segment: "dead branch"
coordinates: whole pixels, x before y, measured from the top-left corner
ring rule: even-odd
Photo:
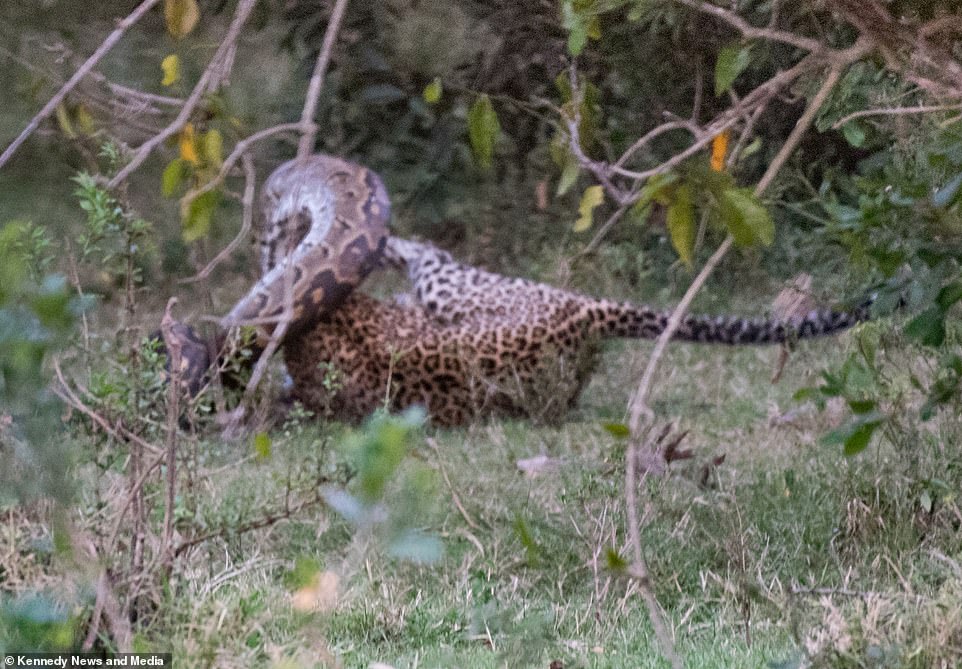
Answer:
[[[173,558],[172,543],[175,496],[176,492],[176,455],[180,410],[180,398],[183,390],[181,383],[182,348],[181,343],[174,334],[173,330],[175,323],[172,311],[178,300],[172,296],[168,302],[161,323],[161,330],[165,346],[170,358],[170,373],[166,422],[165,426],[167,434],[165,442],[166,458],[166,494],[162,543],[165,565],[169,572]]]
[[[751,39],[760,39],[788,44],[812,53],[819,52],[829,48],[817,40],[801,36],[792,32],[777,30],[772,27],[760,28],[753,26],[736,14],[719,6],[698,0],[674,0],[678,4],[716,17],[727,23],[741,33],[743,37]]]
[[[120,442],[132,442],[153,453],[162,453],[161,449],[149,443],[139,436],[119,424],[116,429],[110,425],[105,418],[91,409],[75,394],[66,380],[58,360],[54,360],[53,367],[60,385],[52,385],[52,391],[69,406],[79,411],[88,417],[107,434]]]
[[[316,137],[316,127],[314,119],[332,50],[347,4],[347,0],[336,0],[333,10],[326,29],[321,49],[312,76],[306,96],[300,124],[301,137],[298,147],[297,158],[306,158],[313,150]]]
[[[192,547],[217,537],[229,534],[234,536],[270,526],[282,520],[289,519],[302,510],[315,505],[325,505],[324,499],[316,492],[313,496],[309,497],[293,505],[286,503],[283,510],[267,514],[256,520],[234,527],[215,530],[183,541],[174,549],[174,555],[179,556]],[[313,487],[318,490],[320,482]]]
[[[134,11],[118,23],[116,28],[101,44],[97,49],[31,120],[25,128],[0,156],[0,169],[4,166],[22,144],[57,107],[77,84],[92,71],[94,67],[113,47],[130,27],[142,18],[144,14],[157,4],[160,0],[144,0]]]
[[[128,164],[113,177],[108,184],[108,188],[114,188],[128,178],[147,158],[158,146],[181,130],[188,120],[216,77],[223,76],[222,63],[227,58],[235,44],[257,0],[240,0],[226,35],[175,119],[169,125],[138,148]]]
[[[953,103],[955,104],[933,105],[923,105],[910,107],[877,108],[857,111],[844,116],[834,123],[832,129],[839,129],[847,123],[852,120],[865,117],[910,115],[950,111],[962,109],[962,103]]]

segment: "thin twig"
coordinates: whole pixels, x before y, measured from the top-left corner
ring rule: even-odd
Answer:
[[[480,532],[482,528],[471,517],[461,502],[460,498],[450,480],[440,454],[440,450],[435,439],[430,437],[426,439],[426,443],[434,450],[437,457],[436,462],[444,480],[451,494],[456,507],[464,520],[471,528]]]
[[[176,455],[179,417],[180,413],[180,397],[183,390],[181,384],[182,344],[174,335],[173,329],[175,324],[172,311],[177,302],[177,297],[171,297],[168,302],[161,323],[162,336],[169,356],[170,373],[166,422],[165,426],[167,433],[165,442],[166,456],[166,493],[162,544],[165,566],[169,573],[173,558],[172,547],[174,508],[176,489]]]
[[[347,4],[347,0],[336,0],[333,10],[326,29],[322,46],[307,92],[300,124],[301,137],[298,145],[297,158],[302,159],[307,157],[313,150],[317,130],[314,119],[332,50]]]
[[[246,240],[253,223],[256,176],[252,159],[245,153],[242,157],[242,162],[245,173],[245,186],[242,198],[242,226],[238,233],[230,243],[223,249],[199,272],[195,276],[180,280],[179,283],[184,284],[192,283],[206,279],[217,266],[229,257],[240,244]]]
[[[174,556],[179,556],[192,547],[216,537],[226,535],[235,536],[258,529],[270,526],[282,520],[290,518],[300,511],[313,505],[325,505],[324,499],[319,495],[315,495],[293,505],[286,505],[283,510],[268,514],[256,520],[233,527],[219,529],[182,541],[174,551]]]
[[[86,415],[105,432],[119,442],[133,441],[143,448],[154,453],[162,453],[161,449],[147,442],[141,437],[121,426],[115,429],[109,424],[105,418],[85,405],[73,391],[67,382],[58,361],[54,360],[53,366],[60,386],[52,385],[52,391],[68,405]]]
[[[935,105],[925,105],[912,107],[880,108],[863,110],[851,113],[841,118],[833,124],[832,128],[837,129],[843,126],[850,121],[858,118],[876,116],[899,115],[908,115],[957,110],[962,109],[962,103],[953,103],[955,104]]]
[[[740,16],[719,6],[697,0],[675,0],[676,3],[719,18],[737,30],[746,38],[761,39],[788,44],[810,52],[817,52],[827,49],[826,45],[817,40],[801,36],[795,33],[768,28],[759,28],[751,25]]]
[[[127,29],[136,23],[148,11],[161,0],[144,0],[135,10],[117,24],[117,26],[96,50],[33,118],[19,135],[0,156],[0,169],[6,164],[19,147],[37,128],[41,122],[51,114],[77,84],[90,73],[96,64],[106,55],[125,33]]]
[[[594,252],[612,227],[619,221],[624,213],[630,207],[627,205],[622,205],[612,213],[588,244],[582,250],[572,257],[572,261],[577,260]]]
[[[165,128],[138,148],[128,164],[113,177],[108,184],[108,188],[114,188],[125,180],[138,168],[157,147],[182,129],[205,93],[209,92],[209,85],[236,41],[257,0],[240,0],[226,35],[175,119]]]

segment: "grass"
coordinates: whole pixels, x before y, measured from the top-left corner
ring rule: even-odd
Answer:
[[[445,555],[435,564],[419,565],[390,558],[383,533],[356,529],[322,505],[255,532],[224,534],[193,549],[136,630],[139,647],[173,652],[179,667],[465,667],[612,667],[665,667],[635,584],[606,567],[608,551],[627,554],[623,492],[624,445],[605,431],[600,423],[621,420],[631,390],[651,350],[648,342],[623,342],[609,346],[578,408],[559,426],[495,420],[459,430],[427,429],[415,436],[398,482],[429,472],[415,499],[402,482],[392,486],[385,501],[405,522],[443,540]],[[642,498],[643,536],[658,598],[687,667],[953,667],[962,665],[962,519],[957,492],[962,488],[962,456],[954,446],[962,433],[957,417],[945,415],[905,436],[911,447],[882,440],[852,459],[818,440],[841,417],[837,409],[820,413],[791,399],[796,389],[816,384],[821,366],[839,365],[854,345],[854,335],[802,344],[778,386],[769,384],[775,349],[673,346],[664,362],[653,406],[689,433],[681,445],[695,454],[646,484]],[[195,464],[189,497],[180,510],[194,527],[236,527],[282,506],[290,482],[303,489],[318,472],[334,483],[343,482],[347,427],[292,421],[271,431],[271,455],[257,458],[251,445],[185,437]],[[0,554],[17,556],[4,570],[7,588],[46,582],[55,569],[32,548],[45,533],[41,518],[6,511]],[[91,523],[111,505],[109,480],[121,463],[79,431],[74,436],[79,453],[100,453],[101,466],[78,456],[79,522]],[[337,576],[337,603],[322,612],[302,613],[292,606],[299,566],[307,563]],[[547,455],[547,465],[530,476],[519,471],[518,461]],[[706,465],[723,454],[726,461],[705,473]]]

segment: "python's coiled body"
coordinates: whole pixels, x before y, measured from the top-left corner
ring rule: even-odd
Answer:
[[[259,325],[265,335],[272,330],[272,321],[278,321],[284,313],[289,290],[293,315],[287,333],[294,335],[311,327],[318,319],[339,306],[350,293],[375,267],[384,247],[391,203],[380,177],[367,168],[333,156],[315,155],[305,159],[289,161],[275,170],[264,185],[262,197],[263,219],[256,236],[262,275],[260,280],[233,308],[221,323],[226,326],[253,323]]]

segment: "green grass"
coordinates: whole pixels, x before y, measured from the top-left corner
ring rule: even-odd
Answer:
[[[605,568],[605,549],[626,553],[622,446],[600,427],[595,416],[619,417],[650,347],[631,342],[609,350],[582,403],[563,425],[552,427],[497,421],[452,431],[429,431],[415,442],[414,458],[435,471],[435,496],[423,527],[444,539],[446,556],[434,566],[414,566],[389,559],[376,539],[354,532],[329,511],[317,510],[235,543],[197,552],[190,565],[197,570],[164,606],[154,629],[144,631],[153,644],[170,644],[185,666],[257,666],[289,656],[297,666],[311,666],[325,651],[349,668],[380,662],[396,667],[543,667],[557,659],[566,667],[664,667],[635,585]],[[675,347],[665,361],[655,407],[675,417],[696,457],[674,466],[668,477],[651,481],[643,498],[644,540],[658,596],[687,667],[757,667],[794,658],[805,645],[828,666],[943,666],[932,636],[947,635],[957,651],[962,624],[938,612],[960,613],[949,596],[962,553],[957,498],[945,494],[930,514],[919,508],[919,481],[940,471],[952,490],[959,490],[962,468],[957,451],[939,452],[939,439],[926,439],[909,458],[883,444],[852,460],[816,441],[832,418],[792,403],[793,390],[811,382],[818,365],[839,358],[837,340],[804,345],[779,386],[769,385],[773,350]],[[318,447],[317,432],[310,428],[301,436],[275,438],[275,461],[234,467],[211,488],[209,507],[256,510],[281,488],[289,462]],[[333,611],[306,616],[292,612],[284,576],[298,556],[308,556],[340,576],[340,599]],[[517,460],[547,454],[553,466],[530,478],[519,473]],[[727,457],[705,487],[699,483],[701,467],[721,453]],[[793,594],[796,587],[863,592],[865,596]],[[900,665],[871,664],[874,652],[909,657],[916,659]],[[799,411],[796,422],[769,421],[791,409]],[[224,585],[206,592],[211,579]]]
[[[549,667],[665,667],[635,583],[606,567],[609,549],[627,556],[623,444],[604,430],[602,422],[622,421],[628,398],[652,349],[649,341],[610,344],[579,406],[559,426],[495,420],[456,430],[424,429],[411,442],[412,451],[385,502],[398,519],[443,540],[445,556],[436,564],[416,565],[390,558],[382,531],[358,530],[321,504],[254,532],[227,532],[191,550],[135,630],[140,647],[174,652],[179,667],[372,667]],[[652,401],[657,414],[688,433],[681,445],[694,453],[642,488],[643,539],[657,597],[687,667],[955,667],[962,661],[962,541],[960,423],[945,413],[927,425],[908,420],[897,441],[880,440],[855,459],[818,441],[844,414],[836,407],[821,413],[791,399],[797,388],[817,384],[820,368],[839,364],[855,346],[855,334],[800,345],[778,386],[769,382],[777,350],[673,345],[665,359]],[[283,507],[288,485],[303,494],[315,477],[344,486],[348,427],[292,421],[271,431],[271,457],[257,459],[248,440],[229,444],[211,436],[183,436],[183,530],[236,528]],[[78,525],[98,527],[115,507],[126,451],[103,444],[78,427],[72,438],[77,455]],[[9,589],[52,582],[57,569],[25,545],[48,531],[42,517],[6,514],[0,554],[18,556],[3,573]],[[298,563],[338,575],[337,604],[323,612],[300,613],[291,606]],[[522,474],[517,461],[547,455],[550,465],[531,477]],[[896,376],[907,374],[912,353],[891,351]],[[151,488],[155,528],[163,521],[160,485]],[[402,483],[428,470],[417,495]],[[726,461],[705,474],[705,467],[722,454]]]

